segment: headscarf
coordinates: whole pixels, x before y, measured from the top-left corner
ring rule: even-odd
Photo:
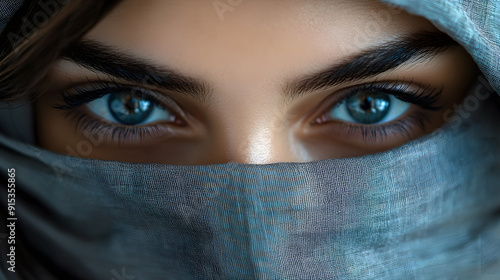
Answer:
[[[1,277],[8,279],[327,279],[490,279],[500,275],[500,161],[498,155],[500,144],[498,96],[491,91],[488,84],[499,90],[498,54],[499,38],[497,17],[500,5],[497,1],[393,1],[410,12],[424,16],[467,48],[487,78],[476,82],[466,99],[474,102],[469,117],[447,124],[433,133],[386,152],[354,158],[324,160],[306,163],[282,163],[255,165],[231,163],[202,166],[127,163],[76,158],[47,151],[5,135],[0,135],[0,172],[2,190],[7,190],[6,170],[16,169],[15,274],[9,271],[6,257],[11,251],[5,239],[1,239]],[[3,191],[0,198],[0,223],[8,222],[7,193]]]

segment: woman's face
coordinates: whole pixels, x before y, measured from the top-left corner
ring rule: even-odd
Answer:
[[[48,91],[36,102],[37,135],[40,146],[60,153],[89,158],[134,162],[181,164],[298,162],[366,155],[393,148],[433,131],[444,124],[443,112],[461,102],[477,73],[474,63],[464,49],[451,41],[426,20],[374,1],[360,0],[286,0],[231,0],[209,1],[125,0],[96,26],[53,67],[47,80]]]

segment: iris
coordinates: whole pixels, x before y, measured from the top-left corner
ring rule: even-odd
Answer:
[[[125,125],[136,125],[142,123],[148,119],[152,113],[155,106],[151,101],[138,97],[132,93],[114,93],[109,95],[108,105],[109,110],[115,119],[119,122]]]
[[[361,92],[352,96],[351,96],[346,99],[345,105],[350,116],[357,122],[363,124],[374,124],[382,121],[386,117],[390,110],[391,104],[391,99],[389,95],[385,93]]]

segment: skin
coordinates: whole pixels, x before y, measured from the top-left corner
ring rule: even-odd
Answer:
[[[211,1],[126,0],[122,3],[84,37],[117,48],[139,58],[170,67],[185,75],[206,81],[212,88],[211,97],[203,103],[187,95],[155,88],[149,88],[174,100],[186,112],[188,127],[172,127],[171,131],[178,134],[174,137],[149,137],[138,140],[125,140],[119,143],[105,137],[95,141],[89,141],[92,135],[78,129],[74,118],[65,117],[65,112],[51,108],[58,102],[61,90],[66,90],[74,84],[83,84],[99,80],[111,80],[108,75],[93,72],[66,60],[61,60],[53,66],[47,81],[48,90],[36,103],[37,128],[39,145],[55,152],[81,157],[132,162],[148,162],[186,165],[231,162],[261,164],[279,162],[303,162],[331,158],[353,157],[380,152],[399,146],[431,132],[444,124],[443,112],[461,101],[478,73],[474,63],[463,47],[457,46],[426,60],[414,61],[379,75],[344,83],[325,89],[311,91],[299,98],[291,100],[284,96],[283,88],[287,81],[344,61],[358,52],[396,37],[423,31],[438,31],[429,21],[373,1],[334,0],[328,1],[309,1],[247,0],[227,11],[218,14]],[[390,134],[386,139],[373,141],[340,129],[339,122],[322,125],[310,125],[321,113],[319,109],[328,109],[324,100],[339,100],[346,89],[376,81],[403,82],[444,90],[438,103],[444,107],[439,111],[429,112],[425,130],[415,126],[409,136]],[[416,105],[412,105],[411,112],[423,110]],[[120,84],[135,85],[130,82],[117,80]]]

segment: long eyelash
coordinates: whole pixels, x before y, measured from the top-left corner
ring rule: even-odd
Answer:
[[[381,91],[385,93],[390,94],[403,101],[411,103],[419,106],[426,110],[435,111],[442,109],[444,106],[438,106],[439,98],[443,92],[443,88],[439,89],[429,87],[423,87],[420,83],[415,90],[410,88],[414,86],[412,82],[402,84],[404,83],[394,82],[376,82],[364,84],[354,90],[345,96],[340,101],[336,102],[339,103],[356,94],[360,91]]]
[[[409,116],[404,120],[397,121],[393,123],[376,126],[360,126],[344,123],[339,123],[340,129],[342,132],[346,133],[349,138],[361,134],[364,142],[381,142],[386,141],[388,136],[393,135],[403,135],[407,139],[411,139],[411,134],[414,130],[413,124],[423,131],[425,131],[426,126],[426,122],[430,121],[428,114],[421,112],[416,112]]]
[[[65,117],[69,118],[73,118],[76,123],[75,130],[76,133],[80,132],[90,137],[96,138],[103,137],[108,140],[119,144],[123,144],[127,142],[141,141],[149,137],[157,137],[155,136],[167,137],[172,133],[170,127],[166,125],[128,126],[108,123],[86,113],[74,109],[76,109],[85,104],[89,103],[110,93],[134,90],[134,86],[125,86],[113,81],[110,82],[99,80],[85,87],[85,88],[74,85],[68,90],[61,92],[61,97],[60,102],[52,107],[56,109],[65,111]],[[150,99],[155,105],[167,110],[173,111],[166,107],[153,96],[142,91],[138,90],[134,92],[138,97]]]
[[[162,125],[142,126],[122,126],[101,121],[94,117],[82,112],[67,111],[67,117],[73,118],[76,123],[75,132],[84,134],[87,137],[95,139],[103,138],[108,141],[120,144],[124,144],[128,142],[132,143],[137,142],[141,143],[145,139],[160,136],[166,139],[171,133],[170,127]]]
[[[113,81],[110,82],[99,80],[98,81],[91,83],[88,88],[84,88],[74,85],[69,89],[61,92],[61,104],[56,104],[53,108],[61,110],[70,110],[91,102],[104,96],[111,93],[117,92],[121,92],[130,90],[134,87],[129,86],[125,86]],[[141,97],[151,97],[144,93],[140,91],[134,92]],[[153,98],[152,102],[158,103]]]
[[[417,85],[417,89],[409,89],[413,86],[413,82],[408,83],[392,82],[373,82],[361,86],[355,89],[335,103],[340,104],[344,101],[362,91],[381,91],[385,93],[390,94],[403,101],[417,105],[428,111],[438,111],[444,107],[438,105],[439,100],[444,88],[438,89]],[[340,129],[349,137],[361,134],[364,142],[381,142],[386,141],[389,135],[404,135],[407,139],[411,139],[411,134],[416,126],[424,132],[426,128],[426,124],[430,121],[428,112],[415,112],[405,118],[405,119],[386,124],[378,125],[357,125],[341,122],[338,123]]]

